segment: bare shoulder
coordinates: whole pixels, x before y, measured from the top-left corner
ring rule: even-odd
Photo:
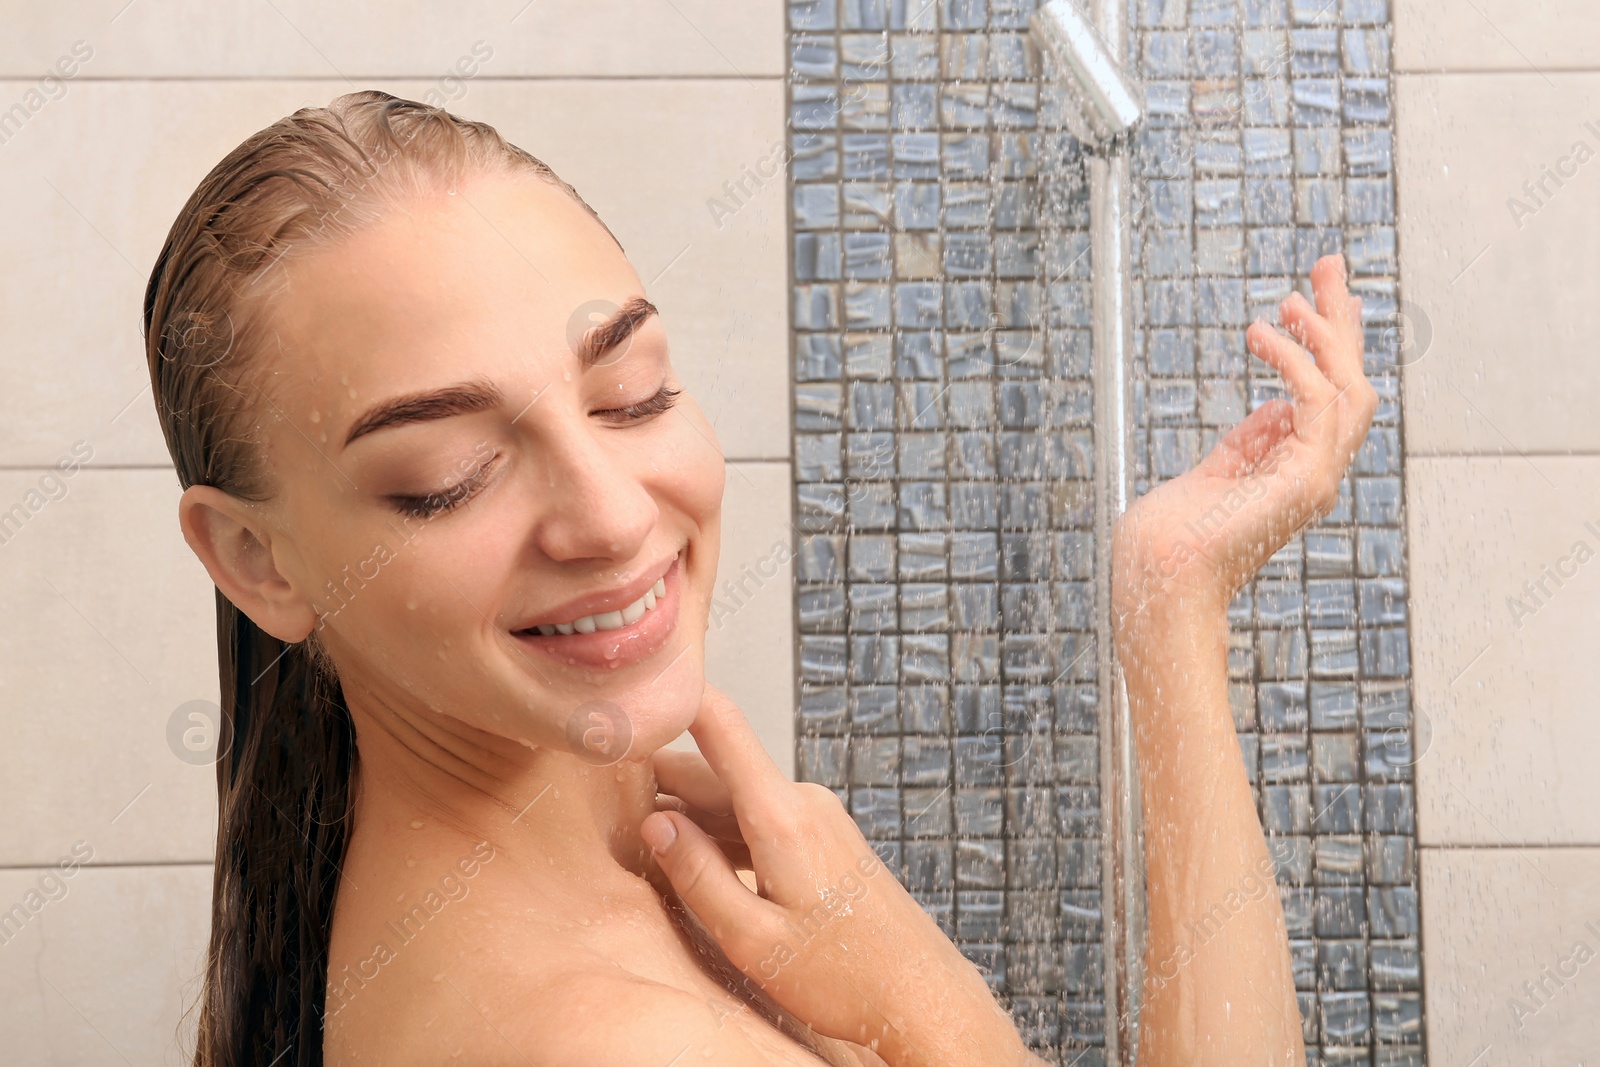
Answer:
[[[324,1027],[324,1060],[331,1067],[377,1062],[390,1067],[433,1067],[441,1063],[554,1067],[686,1063],[823,1067],[880,1067],[882,1061],[857,1046],[829,1039],[726,986],[698,951],[665,925],[618,923],[603,927],[610,941],[591,928],[575,934],[528,921],[522,908],[490,895],[484,885],[401,938],[394,925],[377,922],[383,915],[349,907],[335,924]]]
[[[416,999],[381,1032],[367,1030],[359,1060],[401,1067],[430,1067],[445,1062],[474,1067],[635,1067],[639,1064],[695,1063],[720,1067],[819,1067],[828,1063],[775,1032],[764,1034],[734,1005],[622,972],[583,968],[534,982],[476,983],[471,990],[451,981]],[[853,1058],[832,1061],[850,1067],[862,1062]]]
[[[888,1067],[875,1053],[854,1044],[814,1035],[823,1055],[813,1053],[752,1014],[746,1006],[618,973],[595,973],[570,984],[557,998],[558,1014],[543,1024],[565,1028],[560,1036],[543,1032],[535,1035],[547,1050],[560,1050],[550,1064],[636,1065],[640,1063],[697,1063],[783,1067]]]
[[[818,1065],[824,1062],[775,1032],[761,1033],[737,1005],[620,972],[576,975],[549,997],[553,1013],[533,1013],[525,1025],[530,1036],[552,1065],[632,1066],[642,1063],[694,1063],[738,1065]]]

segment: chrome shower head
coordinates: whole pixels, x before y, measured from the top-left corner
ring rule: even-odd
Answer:
[[[1060,76],[1081,105],[1080,113],[1066,116],[1075,137],[1091,146],[1103,146],[1138,123],[1144,113],[1134,90],[1093,25],[1083,15],[1071,0],[1048,0],[1030,18],[1031,30],[1042,51],[1050,56]]]

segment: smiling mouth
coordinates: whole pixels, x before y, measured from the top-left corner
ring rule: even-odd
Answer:
[[[643,594],[641,598],[619,610],[582,616],[570,622],[554,624],[541,624],[519,633],[536,633],[543,636],[585,634],[601,631],[619,630],[636,622],[648,612],[657,609],[658,600],[666,596],[665,578],[661,578]]]
[[[645,590],[638,600],[620,609],[579,617],[568,622],[539,624],[509,633],[522,647],[576,668],[613,669],[647,658],[664,647],[677,627],[681,586],[681,571],[687,552],[685,548],[675,557],[662,577]]]

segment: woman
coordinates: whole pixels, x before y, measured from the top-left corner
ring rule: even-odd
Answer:
[[[673,374],[662,324],[616,240],[570,186],[484,125],[371,90],[298,112],[244,141],[205,178],[175,222],[146,290],[145,331],[157,406],[182,484],[182,532],[216,583],[224,715],[214,916],[195,1064],[805,1064],[1038,1064],[981,977],[881,863],[829,789],[787,781],[728,700],[703,680],[703,647],[717,556],[724,464],[711,427]],[[1283,372],[1296,399],[1256,410],[1196,470],[1144,497],[1120,524],[1115,549],[1119,627],[1146,795],[1152,962],[1172,955],[1186,923],[1260,867],[1267,855],[1226,710],[1223,643],[1226,602],[1277,545],[1327,507],[1376,403],[1362,373],[1358,310],[1334,260],[1317,265],[1318,308],[1291,297],[1283,321],[1317,356],[1261,323],[1250,330],[1252,350]],[[1274,892],[1251,895],[1217,934],[1170,967],[1151,967],[1141,1053],[1144,1063],[1297,1063],[1302,1055],[1282,915]],[[1214,539],[1187,546],[1186,523],[1221,511]],[[701,756],[662,748],[688,728]]]

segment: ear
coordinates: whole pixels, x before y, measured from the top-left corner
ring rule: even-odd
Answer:
[[[205,567],[217,588],[262,630],[289,644],[303,640],[314,628],[318,619],[311,602],[297,591],[289,578],[281,572],[273,550],[273,531],[259,510],[213,486],[195,485],[184,491],[179,504],[179,521],[185,540]]]

